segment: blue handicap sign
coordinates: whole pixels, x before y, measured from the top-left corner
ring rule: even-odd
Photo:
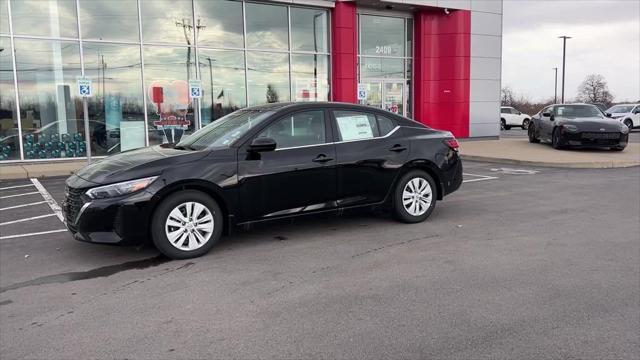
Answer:
[[[90,87],[86,85],[81,85],[80,88],[80,94],[83,95],[89,95],[90,93]]]
[[[193,87],[192,89],[191,87],[191,96],[194,97],[200,97],[200,95],[201,89],[197,87]]]

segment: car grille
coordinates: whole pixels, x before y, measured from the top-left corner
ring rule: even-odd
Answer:
[[[80,210],[84,204],[84,202],[82,199],[83,189],[79,189],[73,188],[67,186],[65,190],[65,201],[64,205],[65,217],[67,221],[67,225],[71,230],[75,230],[75,225],[76,218]]]
[[[620,133],[614,132],[602,132],[598,133],[594,132],[582,132],[581,135],[582,139],[619,139],[620,137]]]

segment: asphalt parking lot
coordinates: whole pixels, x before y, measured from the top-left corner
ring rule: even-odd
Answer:
[[[226,238],[208,256],[185,261],[168,261],[151,247],[129,248],[85,244],[71,239],[57,215],[56,205],[62,203],[64,178],[27,181],[0,182],[0,359],[162,358],[375,358],[636,359],[640,357],[640,168],[581,170],[519,167],[465,161],[465,182],[460,190],[438,203],[433,215],[424,223],[406,226],[383,215],[359,212],[338,217],[322,216],[261,225]]]

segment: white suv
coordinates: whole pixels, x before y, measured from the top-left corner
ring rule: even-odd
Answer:
[[[640,127],[640,104],[619,104],[611,107],[605,111],[606,115],[611,117],[620,121],[624,124],[629,127],[629,131],[635,127]]]
[[[501,119],[500,121],[501,129],[508,130],[512,127],[520,127],[525,130],[529,128],[528,127],[530,122],[530,115],[524,114],[512,107],[507,106],[503,106],[501,109]]]

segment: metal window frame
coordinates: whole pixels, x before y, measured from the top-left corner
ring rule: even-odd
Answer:
[[[202,80],[199,65],[200,49],[207,50],[222,50],[241,51],[244,56],[244,71],[245,101],[242,107],[248,107],[250,103],[249,94],[249,81],[248,52],[279,53],[288,55],[289,100],[293,102],[294,96],[292,67],[294,55],[321,55],[327,57],[328,67],[328,76],[327,81],[329,89],[328,100],[333,98],[332,84],[332,39],[331,24],[332,20],[330,7],[315,6],[311,4],[301,4],[293,2],[264,2],[253,0],[229,0],[240,2],[242,6],[243,48],[200,45],[198,39],[196,26],[197,12],[196,0],[191,0],[191,19],[194,26],[194,37],[192,45],[169,43],[145,42],[142,21],[142,0],[136,0],[138,35],[138,41],[122,40],[84,39],[81,32],[81,24],[80,5],[83,0],[75,0],[77,28],[78,37],[62,37],[14,34],[13,29],[13,16],[11,10],[11,2],[16,0],[7,0],[7,13],[9,21],[9,34],[0,34],[10,41],[16,118],[18,122],[19,149],[20,159],[0,161],[0,163],[43,162],[65,162],[80,160],[86,160],[88,156],[69,158],[32,159],[25,159],[23,146],[21,110],[19,93],[15,47],[15,39],[45,40],[52,41],[72,42],[78,44],[79,48],[81,75],[85,74],[83,42],[120,45],[134,45],[139,47],[140,66],[140,84],[142,92],[143,104],[144,127],[145,135],[144,140],[145,146],[149,146],[149,119],[148,102],[146,90],[145,62],[144,53],[145,47],[160,47],[183,48],[192,47],[195,51],[194,55],[196,70],[196,79]],[[247,47],[247,40],[246,3],[263,4],[286,7],[287,14],[288,44],[288,49],[276,49]],[[297,8],[319,10],[325,12],[327,17],[327,26],[325,30],[327,39],[327,51],[292,50],[292,31],[291,16],[292,8]],[[196,130],[202,127],[201,110],[201,99],[195,100],[197,104],[194,108]],[[99,159],[107,156],[92,156],[92,158]],[[91,139],[89,133],[87,140]]]

